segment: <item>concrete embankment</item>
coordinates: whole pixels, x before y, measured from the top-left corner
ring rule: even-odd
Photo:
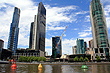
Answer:
[[[0,61],[0,64],[9,64],[9,61]]]

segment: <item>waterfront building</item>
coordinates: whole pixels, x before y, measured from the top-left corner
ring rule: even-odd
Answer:
[[[73,46],[73,48],[72,46],[73,54],[77,54],[77,46]]]
[[[87,52],[87,44],[88,43],[84,42],[84,54],[85,52],[86,50]]]
[[[90,16],[91,20],[92,30],[93,40],[94,48],[104,48],[109,47],[109,39],[107,27],[105,16],[104,11],[103,4],[99,1],[101,0],[92,0],[90,4]]]
[[[46,10],[43,4],[42,3],[41,1],[38,6],[38,12],[36,16],[35,14],[34,22],[31,23],[30,34],[29,45],[29,49],[37,51],[40,51],[39,56],[43,56],[44,58],[45,54],[45,40],[46,26]]]
[[[1,38],[0,41],[0,49],[4,48],[4,42]]]
[[[76,40],[77,46],[77,54],[84,54],[85,53],[84,48],[84,40],[82,39],[77,38],[77,42]]]
[[[44,52],[45,52],[45,40],[46,26],[46,10],[43,4],[42,3],[41,1],[38,6],[38,10],[37,19],[37,27],[35,33],[36,31],[36,41],[35,48],[36,50],[40,50]]]
[[[105,59],[108,58],[110,52],[109,51],[109,39],[107,27],[105,16],[104,11],[103,4],[99,1],[101,0],[92,0],[90,4],[90,16],[92,28],[93,42],[94,53],[94,57],[96,57],[98,54],[98,56],[102,56],[103,58],[103,55]]]
[[[32,43],[34,35],[33,36],[34,30],[33,32],[34,28],[34,22],[31,23],[30,33],[29,46],[30,49],[32,49]]]
[[[18,28],[19,24],[20,13],[20,9],[16,7],[15,6],[14,10],[12,23],[11,23],[9,36],[8,43],[8,49],[12,51],[14,56],[15,53],[17,48],[18,41],[19,27]]]
[[[93,40],[92,38],[89,42],[89,48],[93,48]]]
[[[62,54],[62,39],[60,38],[60,36],[55,36],[55,37],[52,37],[52,56],[53,58],[60,58]],[[57,43],[59,42],[59,44],[56,49],[56,48]],[[59,41],[60,41],[60,42]]]

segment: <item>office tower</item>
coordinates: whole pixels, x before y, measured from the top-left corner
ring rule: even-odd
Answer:
[[[45,38],[46,24],[46,10],[43,4],[42,3],[41,1],[38,6],[38,10],[37,19],[37,24],[36,28],[37,26],[36,31],[36,42],[35,49],[40,50],[44,52],[45,52]]]
[[[18,40],[19,28],[18,29],[20,15],[20,9],[16,7],[15,6],[14,10],[12,23],[11,23],[9,36],[8,43],[8,49],[12,51],[13,51],[13,56],[15,53],[17,48]]]
[[[84,54],[85,52],[86,50],[87,52],[87,44],[88,43],[84,42]]]
[[[93,48],[93,40],[92,38],[89,42],[89,48]]]
[[[54,58],[60,58],[62,54],[62,41],[61,38],[59,36],[56,36],[56,37],[52,37],[52,57],[54,57]],[[58,42],[59,42],[59,44],[56,49],[56,46]],[[59,41],[60,41],[60,42]]]
[[[73,54],[77,54],[77,46],[73,46],[73,48],[72,46]]]
[[[85,53],[84,50],[84,40],[82,39],[77,38],[77,43],[76,41],[77,45],[77,54],[84,54]]]
[[[0,40],[0,48],[1,50],[4,46],[4,42],[1,38]]]
[[[34,28],[34,22],[31,23],[30,34],[29,45],[29,49],[32,49],[32,43],[34,35],[33,36],[34,30],[33,32]]]
[[[45,52],[45,38],[46,24],[46,10],[43,4],[42,3],[41,1],[38,6],[38,13],[39,14],[35,15],[34,21],[35,22],[31,23],[30,38],[30,47],[29,45],[30,49],[35,49],[33,50]]]
[[[101,0],[92,0],[90,4],[90,16],[91,20],[92,30],[93,40],[94,48],[104,48],[109,47],[109,39],[107,27],[106,22],[105,16],[104,12],[103,5],[100,1]]]

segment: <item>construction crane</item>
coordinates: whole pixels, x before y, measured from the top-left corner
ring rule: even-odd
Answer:
[[[60,40],[59,40],[55,48],[55,59],[56,57],[56,51],[58,46],[60,42]],[[61,40],[63,36],[68,26],[67,25],[63,33],[60,38]]]

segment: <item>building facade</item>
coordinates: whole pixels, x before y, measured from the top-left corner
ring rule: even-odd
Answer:
[[[20,13],[20,9],[16,7],[15,6],[14,10],[12,23],[11,23],[9,36],[8,43],[8,49],[12,51],[14,56],[15,53],[17,48],[18,41],[19,27],[18,28],[19,24]]]
[[[60,58],[62,54],[62,41],[61,38],[59,36],[56,36],[56,37],[52,37],[52,56],[53,58]],[[59,42],[59,45],[57,46],[57,44]],[[56,48],[56,46],[58,47]],[[60,42],[59,41],[60,41]]]
[[[88,43],[84,42],[84,54],[85,52],[86,50],[87,52],[87,44]]]
[[[31,23],[30,33],[29,46],[30,49],[32,49],[32,45],[34,34],[33,36],[34,30],[33,32],[34,28],[34,22]]]
[[[101,0],[92,0],[90,4],[90,16],[91,20],[92,30],[93,40],[94,48],[104,48],[109,47],[109,39],[107,27],[106,22],[105,16],[104,12],[103,5],[100,1]]]
[[[0,41],[0,49],[4,48],[4,42],[1,38]]]
[[[77,37],[77,43],[76,41],[77,45],[77,54],[84,54],[85,53],[84,48],[84,40],[82,39],[78,39]]]
[[[90,16],[92,28],[93,42],[93,59],[96,59],[97,56],[100,56],[102,58],[100,59],[105,59],[109,58],[110,51],[109,46],[109,39],[107,27],[105,16],[104,11],[103,4],[99,1],[101,0],[92,0],[90,4]]]
[[[72,46],[73,54],[77,54],[77,46],[73,46],[73,48]]]
[[[89,42],[89,48],[93,48],[93,40],[92,38]]]

